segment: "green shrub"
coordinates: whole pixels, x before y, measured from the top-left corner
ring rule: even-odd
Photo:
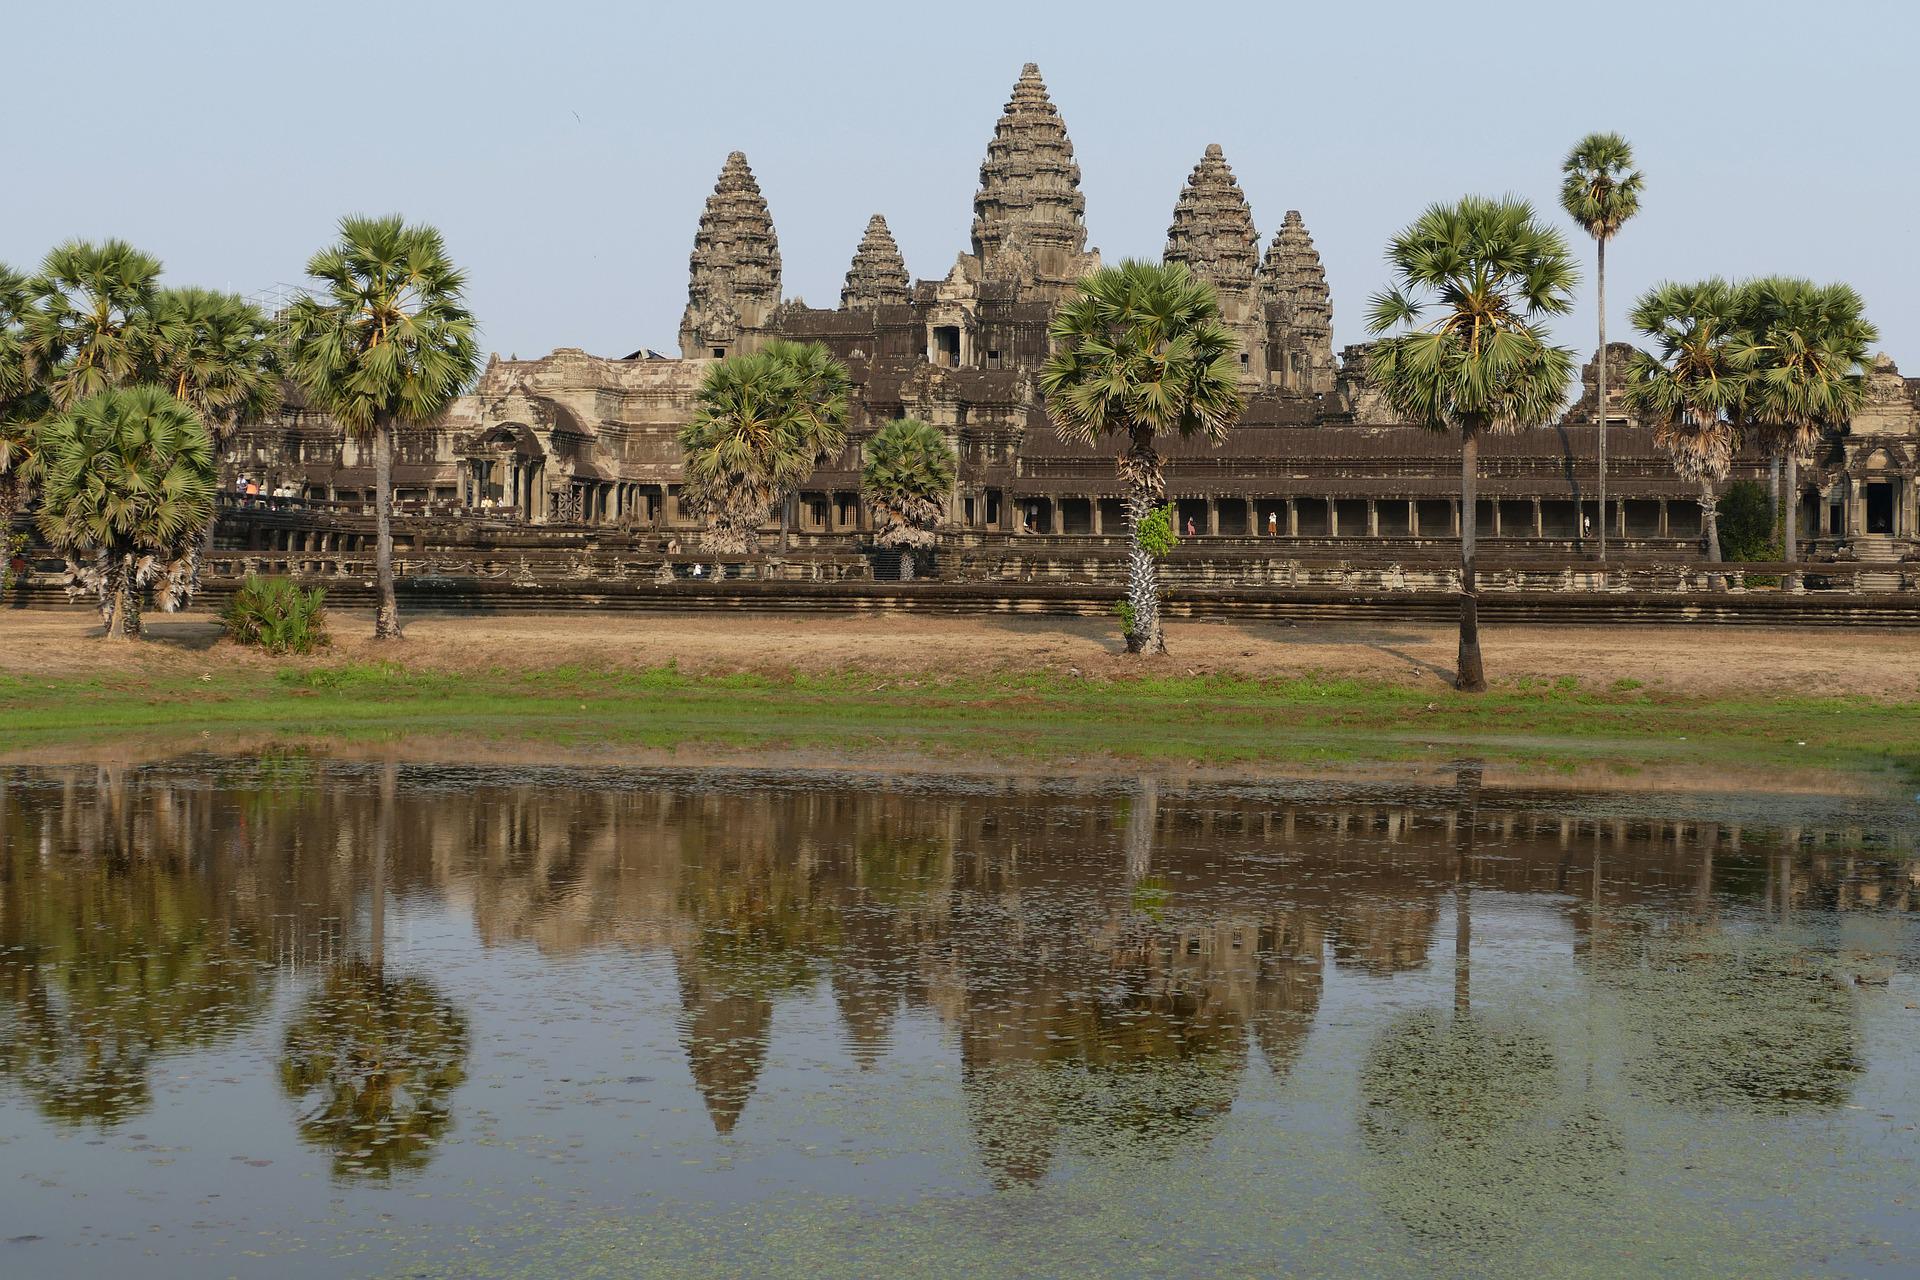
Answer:
[[[0,526],[0,592],[9,589],[13,586],[14,572],[13,563],[16,558],[23,557],[27,543],[27,535],[14,533]]]
[[[1143,550],[1156,559],[1163,559],[1177,546],[1179,539],[1176,530],[1176,514],[1174,504],[1168,503],[1149,512],[1139,525],[1136,535],[1136,540]]]
[[[1775,512],[1766,487],[1757,481],[1743,480],[1729,485],[1719,504],[1719,528],[1724,560],[1735,563],[1778,560],[1782,554],[1781,543],[1775,538]]]
[[[329,644],[324,609],[325,590],[319,587],[304,589],[285,578],[263,578],[249,575],[221,614],[226,634],[241,644],[256,645],[273,654],[308,654]]]
[[[1115,602],[1112,610],[1121,622],[1124,637],[1131,637],[1134,629],[1135,619],[1135,610],[1130,600],[1123,598]]]

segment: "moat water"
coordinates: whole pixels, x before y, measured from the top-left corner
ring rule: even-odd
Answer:
[[[391,766],[297,756],[0,772],[0,1274],[11,1276],[540,1276],[1915,1275],[1920,1257],[1920,804],[1830,798],[1522,792],[1490,788],[1465,764],[1453,786],[1246,785]]]

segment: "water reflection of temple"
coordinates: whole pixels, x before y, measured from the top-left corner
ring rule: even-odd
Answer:
[[[746,1124],[780,1002],[829,990],[853,1061],[879,1063],[904,1010],[937,1020],[953,1038],[976,1142],[996,1179],[1037,1179],[1068,1145],[1155,1155],[1211,1131],[1257,1066],[1285,1078],[1311,1035],[1329,969],[1380,977],[1429,966],[1437,927],[1458,887],[1545,896],[1600,981],[1649,963],[1691,965],[1708,991],[1732,974],[1824,973],[1828,954],[1787,966],[1735,946],[1723,972],[1700,940],[1730,938],[1723,910],[1770,920],[1818,908],[1882,914],[1920,910],[1920,866],[1909,849],[1868,853],[1862,831],[1751,832],[1726,824],[1572,818],[1519,796],[1463,808],[1443,793],[1412,793],[1363,805],[1160,788],[1074,791],[1013,784],[963,792],[673,785],[614,775],[587,786],[408,770],[383,802],[379,770],[296,758],[257,765],[12,774],[0,786],[0,981],[10,1038],[3,1066],[50,1115],[112,1124],[142,1107],[149,1060],[266,1015],[274,972],[337,976],[379,904],[367,887],[377,864],[392,896],[444,902],[468,915],[486,945],[529,944],[552,954],[611,947],[670,959],[678,994],[680,1044],[716,1132]],[[1806,1106],[1845,1096],[1845,1064],[1807,1063],[1834,1087],[1807,1091]],[[1721,1002],[1731,1019],[1778,1017],[1779,1001]],[[1654,1040],[1647,1051],[1674,1058],[1676,1080],[1698,1065],[1681,1042]],[[462,993],[413,1000],[451,1027]],[[332,1020],[366,1039],[386,1023],[372,1015]],[[1852,1009],[1844,997],[1815,1011],[1845,1032]],[[133,984],[157,996],[150,1004],[127,999]]]

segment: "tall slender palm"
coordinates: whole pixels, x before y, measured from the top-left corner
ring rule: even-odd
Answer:
[[[1193,276],[1185,265],[1128,260],[1085,277],[1049,326],[1053,350],[1039,377],[1049,416],[1062,440],[1091,445],[1110,437],[1123,446],[1117,467],[1125,491],[1129,544],[1129,599],[1133,622],[1126,641],[1129,653],[1165,653],[1157,562],[1139,540],[1141,525],[1166,496],[1158,439],[1164,435],[1201,436],[1216,444],[1223,441],[1242,411],[1237,340],[1221,322],[1217,295],[1210,284]]]
[[[883,546],[905,549],[927,548],[936,545],[936,530],[946,513],[956,476],[956,457],[939,428],[918,419],[904,418],[886,424],[868,440],[863,450],[862,495],[875,516],[876,541]],[[911,576],[912,556],[905,556],[902,562],[904,575]]]
[[[43,536],[74,565],[76,584],[96,591],[109,638],[124,638],[139,634],[138,590],[146,584],[163,579],[162,608],[174,609],[190,590],[190,559],[214,507],[215,469],[210,438],[193,410],[159,387],[142,386],[93,394],[41,427],[39,445],[44,485],[38,523]]]
[[[1863,299],[1845,283],[1820,286],[1803,279],[1769,278],[1753,282],[1743,291],[1744,319],[1750,371],[1747,405],[1751,418],[1771,449],[1785,456],[1786,500],[1783,557],[1790,562],[1797,560],[1798,466],[1826,433],[1844,427],[1865,400],[1865,372],[1878,331],[1865,317]]]
[[[54,410],[65,411],[86,397],[108,389],[152,380],[154,348],[153,304],[161,262],[118,239],[95,243],[75,240],[61,245],[47,255],[34,282],[37,304],[26,320],[26,346],[29,369],[45,386]]]
[[[1742,331],[1743,291],[1719,278],[1693,283],[1660,285],[1639,298],[1630,316],[1635,328],[1655,341],[1657,352],[1636,351],[1628,369],[1627,403],[1657,418],[1655,443],[1667,452],[1679,477],[1698,483],[1707,558],[1714,565],[1721,561],[1716,488],[1726,477],[1739,442],[1740,420],[1752,358]]]
[[[474,321],[464,304],[465,275],[451,262],[438,229],[393,216],[342,218],[339,242],[314,254],[306,270],[320,284],[319,292],[298,299],[289,311],[289,348],[293,370],[313,400],[349,432],[372,444],[376,487],[376,569],[380,598],[375,624],[375,638],[399,638],[400,630],[392,562],[392,466],[397,431],[428,429],[473,378],[479,365]]]
[[[1479,439],[1486,433],[1542,426],[1560,409],[1572,371],[1572,352],[1550,344],[1543,319],[1569,311],[1578,272],[1563,236],[1537,219],[1531,204],[1468,195],[1455,204],[1434,204],[1389,243],[1386,255],[1396,282],[1374,298],[1368,326],[1374,335],[1407,329],[1373,344],[1368,373],[1394,409],[1429,430],[1458,433],[1461,441],[1460,616],[1456,688],[1476,692],[1487,688],[1478,636],[1475,549]]]
[[[1607,361],[1605,272],[1607,243],[1638,210],[1644,175],[1634,169],[1631,145],[1617,133],[1593,133],[1578,141],[1563,163],[1562,208],[1596,241],[1598,342],[1596,362],[1597,388],[1596,409],[1599,522],[1598,555],[1605,561],[1607,517],[1606,499]]]
[[[695,414],[678,435],[684,454],[685,493],[707,520],[706,546],[724,553],[749,553],[759,550],[759,531],[788,494],[804,481],[821,459],[844,448],[847,384],[846,370],[819,345],[778,342],[750,354],[722,361],[708,368],[696,397]]]

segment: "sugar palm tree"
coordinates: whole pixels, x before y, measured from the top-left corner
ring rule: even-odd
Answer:
[[[375,638],[398,639],[400,631],[392,562],[392,466],[397,431],[428,429],[474,377],[479,364],[474,322],[463,301],[465,275],[451,262],[438,229],[392,216],[342,218],[339,241],[313,255],[306,270],[320,285],[318,292],[298,299],[288,311],[291,368],[313,401],[348,431],[372,445],[376,487],[376,569],[380,598],[375,624]]]
[[[914,418],[902,418],[886,424],[865,443],[861,493],[874,515],[878,543],[907,551],[935,546],[937,528],[944,517],[956,477],[956,455],[938,428]],[[912,555],[902,556],[903,576],[912,576]]]
[[[1461,443],[1461,569],[1459,643],[1455,687],[1464,691],[1484,691],[1486,684],[1478,637],[1475,550],[1479,442],[1486,433],[1542,426],[1560,409],[1572,370],[1572,352],[1550,344],[1543,320],[1570,310],[1577,271],[1564,237],[1538,219],[1529,203],[1468,195],[1455,204],[1434,204],[1389,243],[1386,255],[1396,277],[1393,286],[1374,297],[1368,326],[1375,335],[1406,330],[1375,342],[1369,356],[1369,375],[1395,410],[1428,430],[1458,433]]]
[[[125,638],[139,633],[138,591],[150,582],[165,581],[161,607],[172,610],[190,593],[190,559],[214,507],[215,469],[210,438],[193,410],[159,387],[142,386],[93,394],[43,426],[39,440],[43,487],[39,524],[43,536],[73,564],[76,586],[96,592],[109,638]]]
[[[1802,279],[1769,278],[1750,283],[1743,292],[1745,337],[1750,368],[1747,402],[1750,417],[1772,450],[1785,455],[1786,497],[1783,558],[1797,560],[1798,466],[1825,434],[1845,426],[1865,399],[1865,371],[1879,331],[1865,318],[1863,299],[1847,284],[1819,286]]]
[[[207,428],[217,450],[225,446],[242,425],[259,421],[276,410],[281,400],[282,349],[261,309],[240,296],[197,288],[159,290],[153,301],[154,366],[156,380],[195,411]],[[212,550],[217,520],[208,522],[199,558],[202,562]]]
[[[0,586],[5,586],[14,545],[13,520],[25,502],[35,472],[34,457],[35,426],[46,410],[45,392],[29,366],[27,321],[33,305],[34,291],[30,279],[0,263]]]
[[[850,380],[846,368],[821,344],[775,340],[760,349],[787,364],[796,379],[796,402],[801,436],[816,448],[816,465],[845,448],[845,427]],[[799,479],[787,486],[777,500],[781,515],[781,551],[787,550]]]
[[[820,345],[776,342],[758,351],[719,362],[708,369],[696,396],[695,414],[678,435],[684,454],[685,493],[707,520],[706,546],[722,553],[749,553],[759,550],[759,530],[822,459],[843,449],[848,380],[844,368]]]
[[[1599,523],[1598,554],[1603,562],[1606,556],[1606,442],[1607,360],[1605,275],[1607,243],[1638,210],[1644,175],[1633,168],[1632,146],[1616,133],[1593,133],[1580,140],[1563,161],[1562,208],[1596,241],[1598,339],[1596,404]]]
[[[1704,538],[1708,562],[1718,564],[1722,559],[1718,530],[1717,487],[1726,477],[1738,442],[1742,408],[1753,358],[1741,326],[1747,304],[1741,289],[1717,278],[1691,284],[1663,284],[1643,295],[1630,314],[1635,328],[1655,341],[1656,352],[1636,351],[1628,370],[1627,402],[1657,419],[1655,443],[1668,454],[1678,476],[1699,485]]]
[[[1221,322],[1217,295],[1210,284],[1193,276],[1185,265],[1128,260],[1086,276],[1050,324],[1052,352],[1039,377],[1049,416],[1062,440],[1091,445],[1110,438],[1122,447],[1117,469],[1127,495],[1125,513],[1129,539],[1129,598],[1132,620],[1126,644],[1130,653],[1165,653],[1157,559],[1140,543],[1140,526],[1165,499],[1165,483],[1158,443],[1161,436],[1201,436],[1216,444],[1223,441],[1242,410],[1237,340]]]
[[[102,391],[152,380],[154,347],[153,304],[161,262],[118,239],[95,243],[75,240],[53,249],[43,262],[33,285],[37,298],[26,324],[26,346],[29,369],[45,386],[54,410],[65,411],[82,399]]]
[[[254,304],[237,295],[197,288],[159,290],[153,301],[155,380],[198,413],[217,445],[225,444],[239,427],[273,414],[281,399],[281,350],[266,315]]]

